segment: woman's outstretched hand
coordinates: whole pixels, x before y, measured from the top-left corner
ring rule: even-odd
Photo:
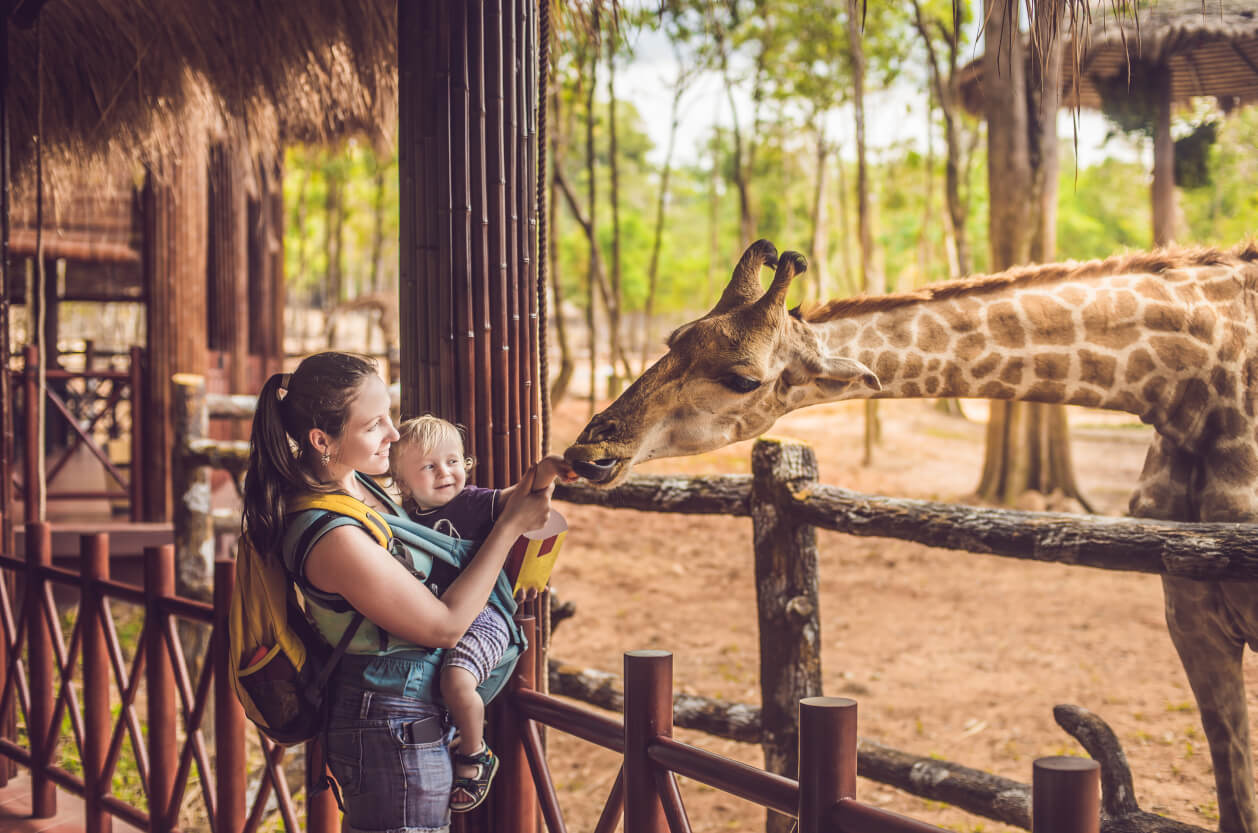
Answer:
[[[527,470],[516,485],[508,499],[498,523],[509,525],[518,535],[544,526],[549,517],[551,496],[554,488],[553,478],[544,486],[534,491],[533,486],[536,470],[535,466]]]

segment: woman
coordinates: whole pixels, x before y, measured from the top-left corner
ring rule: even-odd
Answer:
[[[526,473],[476,555],[439,598],[363,529],[343,515],[323,525],[302,524],[300,535],[290,534],[294,521],[285,514],[285,501],[308,491],[346,492],[386,516],[403,514],[390,495],[369,477],[388,472],[390,446],[399,437],[391,421],[388,389],[369,360],[350,354],[330,352],[307,357],[292,374],[275,374],[263,385],[253,423],[249,464],[244,487],[244,532],[258,552],[283,559],[311,605],[363,614],[366,620],[335,672],[327,747],[330,767],[344,795],[344,830],[413,833],[448,830],[452,773],[443,708],[431,698],[432,685],[419,658],[427,649],[453,646],[486,604],[513,541],[526,531],[542,526],[548,517],[551,487],[532,492],[532,470]],[[314,617],[325,637],[334,645],[342,632],[328,633],[327,617]]]

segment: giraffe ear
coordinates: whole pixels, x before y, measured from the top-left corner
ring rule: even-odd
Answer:
[[[818,377],[832,380],[850,382],[860,381],[874,391],[880,391],[882,386],[876,374],[865,365],[854,359],[841,356],[821,356],[822,369]]]
[[[850,383],[859,381],[874,391],[880,391],[882,386],[875,373],[859,361],[843,356],[819,354],[814,354],[800,358],[795,367],[788,367],[782,376],[788,384],[793,386],[813,383],[820,379]]]

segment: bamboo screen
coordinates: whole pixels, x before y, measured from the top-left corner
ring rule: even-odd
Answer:
[[[537,8],[534,0],[437,3],[403,0],[398,7],[399,51],[400,295],[402,418],[429,411],[466,427],[468,451],[479,461],[472,477],[483,486],[502,487],[514,482],[538,456],[540,445],[536,271]]]

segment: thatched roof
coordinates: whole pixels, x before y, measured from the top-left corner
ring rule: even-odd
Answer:
[[[1082,35],[1064,40],[1062,106],[1101,109],[1106,96],[1148,86],[1148,71],[1161,65],[1171,70],[1171,99],[1179,103],[1197,96],[1216,96],[1226,108],[1258,102],[1258,6],[1239,0],[1157,0],[1152,8],[1141,8],[1137,14],[1121,10],[1117,14],[1105,4],[1093,12],[1090,24],[1082,27]],[[969,63],[961,72],[963,103],[970,112],[982,113],[982,58]]]
[[[321,140],[350,133],[364,133],[374,140],[389,136],[396,120],[396,0],[217,0],[52,0],[39,8],[38,23],[24,29],[10,23],[9,56],[12,154],[15,177],[29,181],[34,155],[33,136],[42,132],[47,176],[81,175],[86,164],[106,162],[114,169],[134,166],[180,146],[183,134],[236,135],[258,148],[276,147],[277,140]],[[27,0],[15,17],[39,1]]]

